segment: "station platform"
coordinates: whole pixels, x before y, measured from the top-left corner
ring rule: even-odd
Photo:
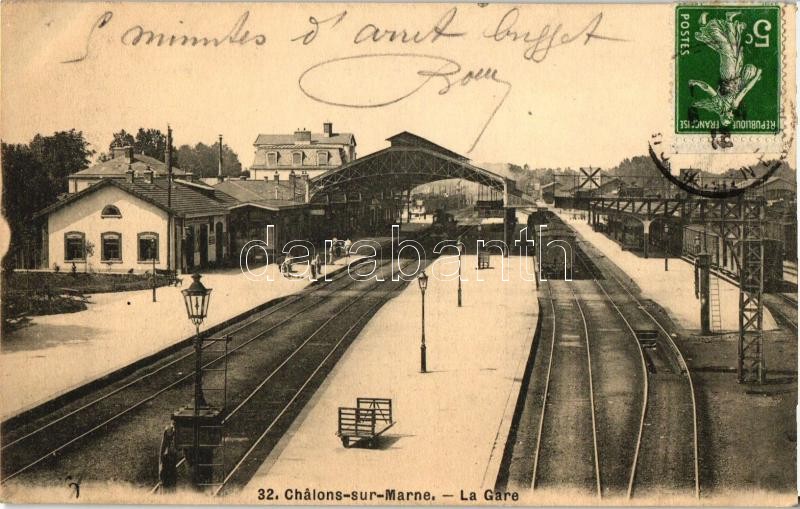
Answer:
[[[157,289],[157,302],[152,302],[152,290],[93,294],[88,309],[80,312],[32,317],[32,323],[3,337],[0,359],[3,369],[0,373],[0,384],[7,389],[0,404],[0,419],[5,420],[137,361],[194,335],[194,327],[188,319],[181,291],[191,285],[191,275],[182,275],[182,287],[161,287]],[[203,274],[202,283],[212,290],[208,316],[200,330],[205,330],[267,302],[299,291],[311,282],[307,279],[294,279],[282,277],[276,264],[265,267],[273,281],[251,281],[238,268],[211,271]],[[346,260],[342,258],[326,266],[325,271],[331,273],[345,268]],[[251,270],[259,275],[264,268],[257,267]]]
[[[277,505],[293,502],[285,497],[287,490],[312,488],[318,491],[341,490],[345,492],[375,490],[382,497],[358,503],[398,504],[383,497],[387,489],[430,491],[435,500],[417,503],[454,504],[462,490],[477,490],[494,487],[538,320],[538,307],[534,280],[523,282],[520,272],[521,257],[506,258],[508,282],[502,279],[499,256],[492,256],[490,270],[475,271],[476,256],[464,256],[463,308],[457,307],[457,280],[443,281],[432,276],[436,269],[428,268],[429,279],[425,312],[428,373],[420,374],[421,292],[415,280],[379,310],[358,336],[242,493],[255,493],[258,488],[274,488]],[[345,449],[336,435],[338,407],[353,407],[357,397],[392,398],[395,425],[379,438],[374,449],[357,443]],[[436,263],[452,262],[455,257],[442,257]],[[450,272],[452,265],[438,265],[443,271]]]
[[[688,330],[700,330],[700,305],[694,294],[694,266],[679,258],[671,257],[668,263],[669,271],[664,271],[664,258],[643,258],[631,252],[622,250],[618,243],[609,238],[602,233],[593,231],[585,219],[575,219],[571,210],[552,209],[565,222],[571,225],[584,238],[622,269],[639,288],[645,297],[656,302],[664,308],[677,323],[681,327]],[[739,310],[739,288],[717,277],[719,287],[721,326],[723,332],[738,331]],[[771,330],[779,328],[766,306],[764,312],[764,330]]]

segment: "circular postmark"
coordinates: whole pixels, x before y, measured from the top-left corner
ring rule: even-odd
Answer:
[[[656,132],[651,138],[648,145],[649,154],[656,166],[665,178],[682,190],[688,193],[706,198],[726,199],[739,196],[764,184],[778,169],[786,159],[790,152],[786,144],[777,159],[766,160],[763,153],[758,156],[758,163],[750,166],[743,166],[738,169],[742,176],[740,177],[741,183],[731,178],[731,184],[714,185],[710,187],[706,184],[702,184],[698,177],[703,169],[694,169],[675,175],[672,171],[670,160],[666,153],[657,149],[661,143],[661,134]],[[792,145],[790,140],[787,145]],[[726,180],[722,176],[720,180]]]

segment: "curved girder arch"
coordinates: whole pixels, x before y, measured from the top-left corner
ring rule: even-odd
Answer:
[[[367,192],[406,191],[420,185],[440,180],[457,178],[481,184],[502,192],[507,191],[510,180],[462,160],[425,147],[413,146],[392,146],[358,159],[311,179],[309,193],[311,201],[319,200],[321,196],[344,192]]]

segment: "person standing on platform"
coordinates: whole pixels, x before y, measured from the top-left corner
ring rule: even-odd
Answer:
[[[338,247],[338,239],[334,236],[331,241],[330,249],[329,262],[327,263],[333,263],[335,259],[336,254]]]
[[[173,424],[169,424],[164,430],[161,441],[159,459],[159,479],[163,490],[171,490],[176,486],[177,480],[177,456],[178,456],[176,444],[175,429]]]
[[[311,264],[311,272],[313,280],[317,279],[318,275],[321,271],[321,259],[319,253],[316,253],[314,258]]]
[[[344,241],[343,245],[344,255],[346,258],[346,263],[349,263],[349,251],[352,244],[351,240],[348,238]]]

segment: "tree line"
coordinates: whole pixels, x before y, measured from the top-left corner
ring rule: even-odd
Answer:
[[[172,151],[172,164],[199,177],[212,177],[218,175],[218,167],[219,151],[218,142],[207,144],[200,142],[193,146],[185,144],[176,149],[173,144]],[[159,160],[165,163],[166,145],[167,147],[166,135],[157,129],[148,129],[140,128],[135,135],[127,132],[123,129],[113,134],[108,153],[101,154],[100,161],[109,159],[114,148],[128,146],[132,147],[135,153],[140,153]],[[242,165],[237,155],[228,145],[223,143],[223,174],[227,176],[239,176],[242,172]]]

